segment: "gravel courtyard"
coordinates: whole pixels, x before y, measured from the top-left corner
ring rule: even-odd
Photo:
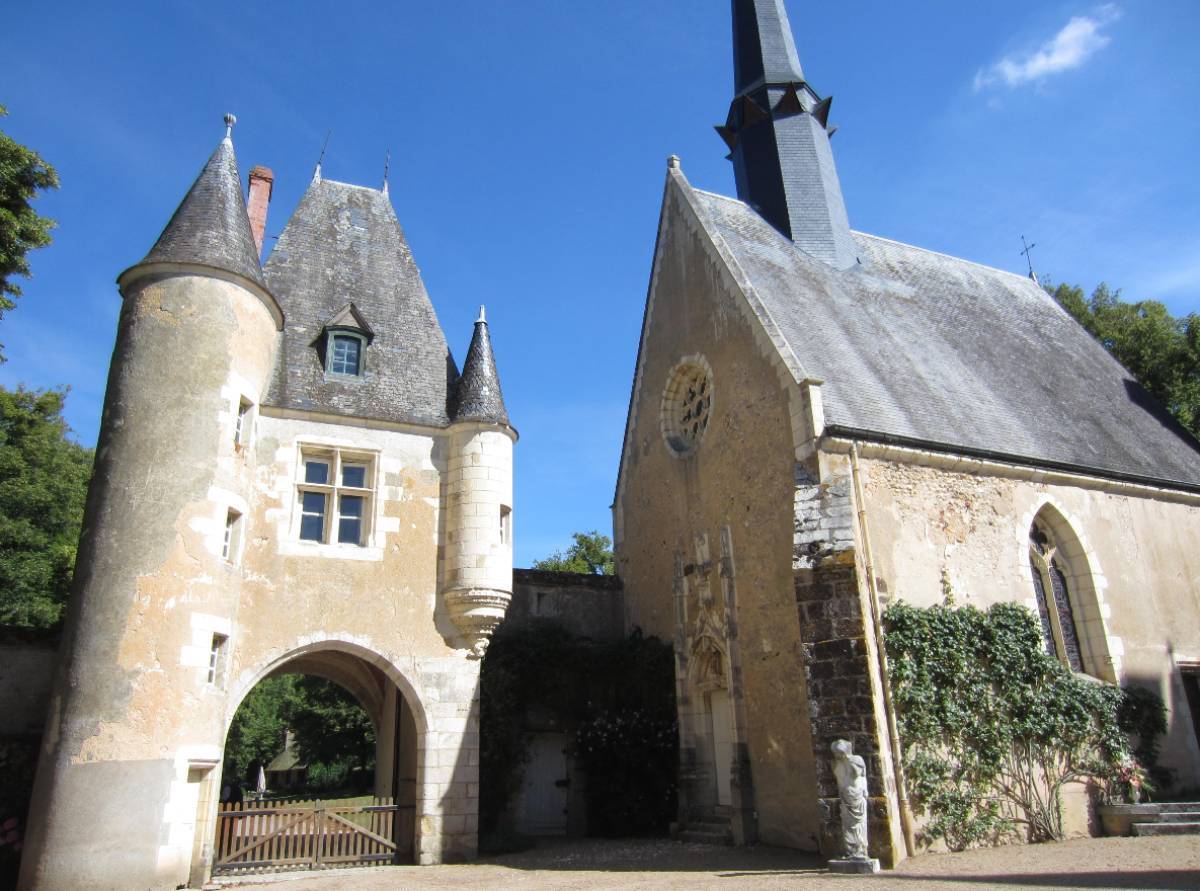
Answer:
[[[422,891],[426,889],[572,889],[729,889],[798,889],[802,891],[845,890],[859,884],[924,891],[995,888],[1034,889],[1092,888],[1097,889],[1200,889],[1200,836],[1081,839],[1061,843],[979,850],[958,854],[929,854],[905,862],[900,869],[871,878],[828,874],[821,860],[792,851],[762,846],[748,849],[714,847],[666,840],[591,841],[550,841],[533,850],[466,865],[423,867],[388,867],[362,870],[295,874],[282,883],[285,891]]]

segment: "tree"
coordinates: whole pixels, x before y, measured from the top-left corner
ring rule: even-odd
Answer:
[[[223,784],[230,781],[251,782],[255,779],[247,775],[250,767],[256,761],[265,767],[282,750],[290,720],[299,703],[297,684],[300,678],[294,674],[266,678],[254,687],[238,707],[228,733],[225,746]]]
[[[53,221],[36,213],[30,204],[39,190],[56,189],[59,184],[57,173],[37,153],[18,143],[0,130],[0,315],[16,306],[12,298],[20,296],[21,290],[11,279],[15,276],[28,276],[30,272],[26,257],[27,252],[50,243],[50,231],[55,225]],[[7,116],[7,109],[0,104],[0,117]]]
[[[69,428],[61,415],[66,391],[0,390],[0,623],[45,628],[56,626],[61,620],[69,592],[93,457],[92,451],[68,439]]]
[[[573,532],[573,543],[564,554],[560,551],[555,551],[550,557],[534,562],[533,568],[539,570],[604,575],[614,575],[615,568],[611,539],[595,530],[588,533]]]
[[[1086,300],[1082,289],[1061,284],[1047,289],[1057,302],[1100,342],[1182,425],[1195,435],[1200,436],[1200,316],[1193,312],[1182,318],[1174,318],[1162,302],[1146,301],[1127,303],[1121,299],[1120,291],[1112,291],[1102,282]]]
[[[306,675],[298,679],[296,687],[299,698],[298,707],[291,718],[291,728],[295,734],[297,749],[303,760],[309,763],[330,764],[350,760],[358,767],[365,769],[371,766],[374,760],[376,736],[374,727],[368,715],[356,698],[337,684],[319,677]]]

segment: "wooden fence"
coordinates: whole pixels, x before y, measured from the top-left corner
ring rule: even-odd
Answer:
[[[411,862],[412,856],[414,806],[396,805],[392,798],[374,797],[336,801],[288,799],[220,804],[217,818],[214,874],[237,874],[336,867],[380,865]]]

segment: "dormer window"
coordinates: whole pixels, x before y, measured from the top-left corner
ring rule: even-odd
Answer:
[[[360,376],[362,364],[363,340],[359,335],[347,333],[334,333],[330,339],[329,358],[328,365],[329,371],[333,374],[355,376]]]
[[[322,336],[324,349],[323,362],[327,378],[343,379],[364,377],[367,349],[374,337],[374,333],[354,304],[348,303],[323,325]]]

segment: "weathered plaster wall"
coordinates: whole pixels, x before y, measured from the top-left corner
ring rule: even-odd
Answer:
[[[748,750],[733,757],[747,768],[753,763],[752,806],[757,809],[759,838],[764,842],[815,849],[819,823],[791,561],[793,525],[794,455],[787,392],[764,341],[756,332],[725,268],[714,262],[704,236],[670,184],[656,265],[615,514],[618,573],[626,583],[627,623],[676,642],[676,653],[686,658],[695,627],[677,627],[675,591],[686,592],[687,624],[695,624],[703,596],[721,603],[727,590],[735,593],[736,605],[730,632],[741,657],[731,667],[732,697]],[[665,443],[659,418],[671,368],[689,355],[701,355],[712,369],[713,398],[709,426],[694,456],[677,458]],[[698,762],[706,759],[701,696],[686,682],[687,662],[680,687],[682,716],[691,723]],[[726,562],[721,545],[722,527],[728,527],[732,553]]]
[[[1118,494],[1100,487],[1056,485],[997,475],[978,475],[876,459],[862,462],[876,574],[887,597],[925,606],[942,600],[943,578],[951,585],[958,602],[985,607],[995,602],[1014,601],[1036,608],[1028,558],[1028,532],[1035,515],[1047,505],[1069,566],[1068,585],[1080,602],[1074,606],[1089,672],[1107,679],[1146,686],[1161,694],[1171,710],[1170,730],[1163,747],[1161,762],[1176,771],[1179,786],[1200,787],[1200,755],[1176,663],[1200,660],[1200,507],[1155,497]],[[1074,826],[1083,829],[1077,814]]]

